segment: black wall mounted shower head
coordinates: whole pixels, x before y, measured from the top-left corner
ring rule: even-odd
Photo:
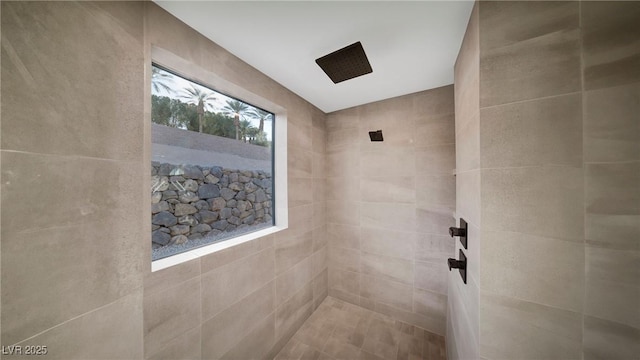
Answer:
[[[376,131],[370,131],[369,133],[370,139],[372,142],[375,141],[383,141],[383,137],[382,130],[378,130]]]

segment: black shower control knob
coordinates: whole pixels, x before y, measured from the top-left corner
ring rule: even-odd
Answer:
[[[466,229],[462,228],[452,227],[449,228],[449,233],[451,237],[461,237],[466,236]]]
[[[449,258],[448,261],[449,270],[452,270],[453,268],[460,269],[465,269],[466,267],[466,263],[465,261],[461,261],[453,258]]]

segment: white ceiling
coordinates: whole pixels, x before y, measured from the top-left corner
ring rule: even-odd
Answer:
[[[453,68],[474,1],[350,1],[164,1],[154,0],[157,4],[202,34],[327,113],[375,101],[447,85],[453,83]],[[315,59],[346,46],[361,40],[374,72],[335,85],[316,64]]]

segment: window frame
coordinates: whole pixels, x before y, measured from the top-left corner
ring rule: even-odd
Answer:
[[[151,121],[151,66],[155,64],[175,74],[224,94],[268,111],[274,114],[272,141],[273,171],[272,177],[273,185],[273,214],[274,224],[270,227],[220,241],[160,259],[151,262],[151,271],[154,272],[192,260],[284,230],[288,228],[287,146],[287,112],[285,108],[245,89],[198,65],[188,61],[162,48],[151,46],[151,60],[146,62],[145,111],[146,130],[145,143],[145,163],[150,165],[152,156]],[[144,200],[146,210],[151,202],[151,193],[146,190]],[[151,244],[150,220],[147,225],[149,227],[145,237],[147,244]],[[147,171],[145,185],[151,182],[151,176]]]

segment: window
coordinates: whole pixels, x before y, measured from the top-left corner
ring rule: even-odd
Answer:
[[[215,90],[211,87],[179,75],[153,63],[151,81],[151,132],[152,148],[151,187],[152,261],[161,259],[272,227],[276,224],[275,204],[274,157],[275,114]]]

